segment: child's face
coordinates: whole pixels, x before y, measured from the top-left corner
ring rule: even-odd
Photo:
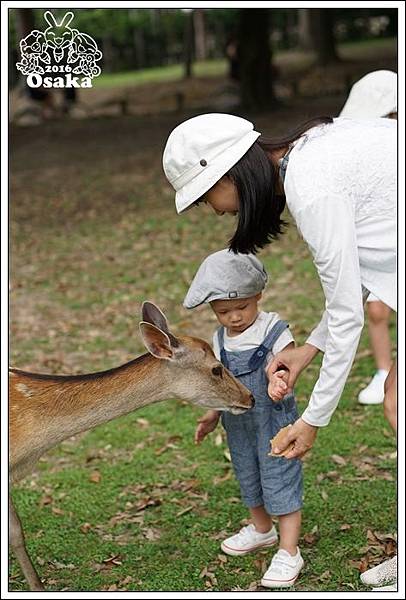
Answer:
[[[241,299],[219,300],[215,300],[210,303],[213,310],[220,324],[226,328],[228,335],[235,336],[241,333],[253,324],[257,317],[258,313],[258,303],[262,294],[260,293],[252,297]]]

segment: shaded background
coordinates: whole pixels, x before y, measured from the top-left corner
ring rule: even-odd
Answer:
[[[208,308],[186,311],[181,303],[196,269],[206,255],[225,246],[235,226],[232,217],[220,219],[204,207],[176,216],[173,193],[162,172],[162,151],[169,132],[184,119],[208,111],[232,112],[252,120],[257,130],[271,135],[282,134],[313,115],[338,115],[353,82],[372,69],[397,69],[397,10],[385,9],[99,9],[75,10],[71,26],[93,36],[103,52],[100,77],[73,98],[56,89],[34,100],[15,69],[19,40],[35,27],[44,31],[43,10],[10,9],[10,255],[11,363],[26,370],[56,373],[81,373],[116,367],[144,351],[138,332],[141,301],[150,299],[164,310],[175,333],[198,335],[210,342],[216,321]],[[71,439],[42,458],[35,472],[15,489],[15,500],[26,529],[29,548],[49,590],[255,590],[270,557],[266,554],[245,557],[233,562],[218,556],[220,539],[240,527],[246,516],[230,466],[223,433],[220,429],[201,448],[193,445],[194,425],[201,411],[176,401],[148,408]],[[315,448],[305,462],[305,500],[302,551],[307,565],[295,590],[361,590],[359,572],[393,554],[396,546],[395,446],[379,406],[359,406],[356,394],[370,379],[375,367],[365,333],[340,405],[329,427],[320,431]],[[323,297],[309,251],[292,225],[280,240],[260,252],[271,279],[262,301],[263,310],[276,311],[287,319],[298,343],[302,344],[322,313]],[[308,368],[296,386],[300,410],[305,406],[317,375],[317,361]],[[17,564],[10,562],[12,590],[27,589]],[[66,11],[58,8],[52,12],[61,19]],[[395,323],[390,332],[395,341]]]

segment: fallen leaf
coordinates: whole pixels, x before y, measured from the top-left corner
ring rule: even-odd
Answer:
[[[75,565],[71,563],[67,564],[62,563],[58,561],[52,561],[52,565],[57,569],[62,569],[73,570],[77,569]]]
[[[326,570],[320,575],[318,579],[321,580],[325,580],[330,578],[331,576],[331,572],[328,570]]]
[[[352,526],[348,524],[344,524],[340,526],[340,530],[342,531],[345,531],[351,529]]]
[[[159,456],[165,452],[169,449],[179,449],[177,448],[179,447],[174,444],[169,442],[159,449],[155,451],[155,455],[158,456]]]
[[[331,459],[337,464],[341,466],[345,466],[347,463],[346,459],[345,459],[341,456],[336,454],[332,454],[334,455],[331,455]]]
[[[143,529],[142,531],[145,538],[151,541],[154,541],[160,538],[161,536],[161,534],[158,529],[157,531],[156,529],[149,528],[147,529]]]
[[[368,446],[366,445],[360,445],[358,448],[358,452],[361,454],[365,452],[368,448]]]
[[[93,483],[99,483],[101,480],[101,475],[99,471],[95,471],[91,473],[89,477],[89,481]]]
[[[87,522],[84,522],[80,527],[80,531],[83,533],[88,533],[91,528],[91,524]]]
[[[225,449],[223,455],[224,453],[224,457],[228,460],[227,461],[231,462],[231,457],[229,449]]]
[[[190,506],[182,510],[177,513],[176,512],[176,517],[179,517],[189,512],[195,508],[192,506]]]
[[[326,491],[322,490],[321,492],[321,496],[324,501],[327,501],[328,499],[328,495]]]
[[[65,514],[65,511],[57,507],[52,507],[52,513],[56,515],[61,515]]]
[[[230,479],[232,476],[231,470],[229,470],[222,476],[215,476],[212,481],[213,485],[217,485],[226,481]]]
[[[123,579],[123,580],[118,583],[119,587],[123,587],[123,586],[127,585],[133,581],[133,577],[132,576],[128,576]]]
[[[247,591],[257,591],[259,586],[257,581],[254,581],[250,583],[248,589],[247,587]]]
[[[118,553],[117,555],[113,555],[102,561],[104,563],[112,563],[117,565],[121,565],[122,564],[121,559],[121,557]]]
[[[221,446],[223,442],[223,438],[221,433],[218,433],[215,438],[215,445],[217,446]]]
[[[146,428],[150,426],[150,422],[147,419],[143,418],[137,418],[136,421],[141,427],[142,428]]]
[[[146,508],[160,505],[162,501],[161,500],[160,498],[156,498],[148,497],[136,504],[135,508],[137,513],[144,511]]]
[[[53,502],[53,498],[51,495],[45,494],[47,495],[42,496],[39,502],[39,505],[40,507],[45,506],[50,504]]]

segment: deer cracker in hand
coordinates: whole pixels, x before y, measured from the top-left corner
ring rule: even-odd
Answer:
[[[275,454],[272,449],[280,444],[284,442],[284,439],[292,425],[290,424],[285,427],[279,430],[279,432],[270,440],[271,452],[268,453],[268,456],[281,457],[285,457],[292,450],[294,446],[294,442],[291,442],[285,450],[278,454]]]

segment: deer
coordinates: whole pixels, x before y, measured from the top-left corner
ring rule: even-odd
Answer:
[[[253,396],[215,357],[210,345],[200,338],[187,336],[176,336],[169,331],[167,320],[163,312],[152,302],[144,302],[142,306],[142,319],[139,325],[141,337],[148,352],[125,364],[105,371],[79,375],[56,375],[27,372],[16,368],[9,368],[9,404],[10,486],[31,472],[39,458],[48,450],[69,437],[151,404],[171,398],[177,398],[198,406],[241,414],[250,409],[254,403]],[[43,591],[44,587],[27,552],[21,522],[9,495],[10,544],[31,591]]]

